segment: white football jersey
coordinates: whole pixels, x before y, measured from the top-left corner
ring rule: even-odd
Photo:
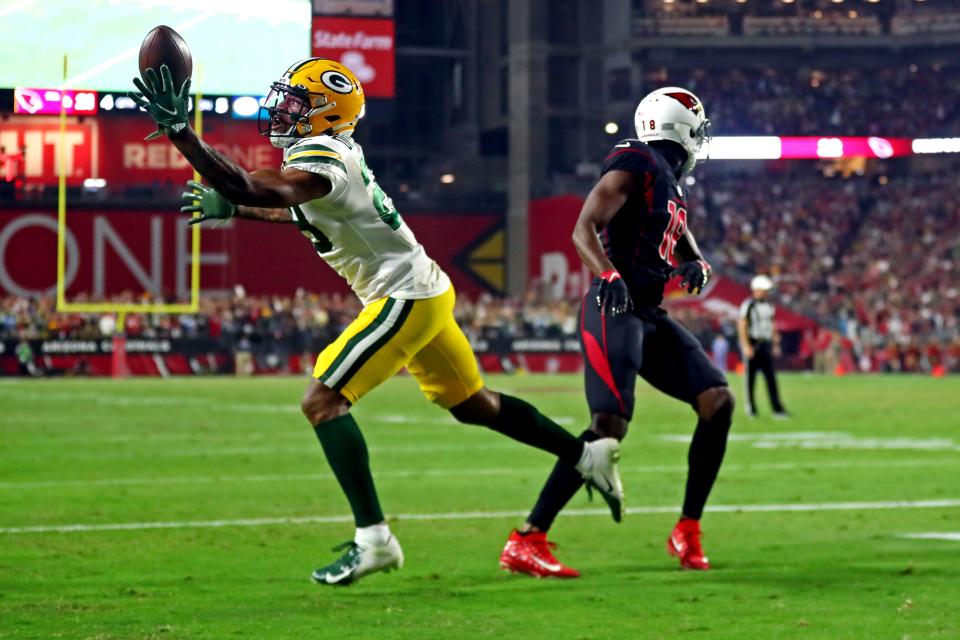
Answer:
[[[361,146],[349,137],[321,135],[304,139],[284,150],[283,166],[320,174],[330,181],[333,190],[324,197],[290,208],[291,217],[300,230],[313,244],[319,256],[347,281],[364,305],[388,296],[400,299],[423,299],[443,294],[451,285],[449,278],[428,255],[395,209],[391,200],[377,184],[373,174],[366,166]]]

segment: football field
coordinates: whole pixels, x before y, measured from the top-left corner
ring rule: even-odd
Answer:
[[[639,384],[637,415],[623,449],[622,469],[630,511],[622,524],[614,525],[604,507],[578,494],[552,532],[559,559],[583,571],[579,581],[540,581],[501,572],[496,561],[511,527],[521,525],[553,460],[480,427],[460,426],[424,400],[410,378],[397,378],[362,401],[355,413],[367,439],[383,506],[406,553],[406,568],[339,589],[312,585],[309,572],[335,558],[329,548],[353,536],[350,514],[311,429],[298,412],[303,378],[1,381],[0,400],[0,638],[180,639],[275,638],[572,638],[959,638],[960,620],[960,378],[822,377],[787,375],[781,379],[791,421],[747,420],[738,406],[727,458],[703,520],[704,544],[715,569],[707,573],[682,572],[663,548],[682,497],[687,448],[695,417],[690,409]],[[487,382],[531,401],[572,431],[579,432],[588,421],[579,376],[491,376]],[[761,410],[769,414],[761,386]]]

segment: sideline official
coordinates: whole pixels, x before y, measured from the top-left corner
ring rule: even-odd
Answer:
[[[789,417],[780,400],[773,360],[780,356],[780,337],[774,325],[775,307],[767,299],[774,283],[767,275],[756,275],[751,282],[752,295],[741,304],[738,325],[738,333],[741,351],[745,364],[745,376],[746,391],[744,404],[747,415],[754,418],[757,414],[754,396],[756,375],[759,370],[764,376],[775,418],[785,418]]]

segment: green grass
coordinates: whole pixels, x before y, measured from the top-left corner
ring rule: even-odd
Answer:
[[[353,535],[347,522],[66,532],[0,532],[0,638],[590,638],[960,638],[960,542],[903,539],[902,532],[960,532],[960,508],[953,507],[709,513],[704,517],[705,545],[716,569],[708,573],[681,572],[662,547],[674,513],[632,513],[618,526],[602,515],[562,515],[553,532],[561,558],[585,574],[577,581],[539,581],[501,573],[496,564],[504,539],[523,516],[443,520],[396,519],[392,525],[408,555],[405,570],[335,590],[310,584],[309,571],[333,558],[328,548]],[[304,379],[218,379],[106,381],[71,380],[0,383],[0,527],[200,521],[345,515],[349,513],[298,405]],[[710,502],[716,505],[768,505],[960,499],[960,379],[783,376],[782,386],[795,418],[790,422],[736,419],[726,464]],[[383,504],[390,515],[527,510],[553,461],[483,429],[451,424],[445,413],[427,404],[409,378],[398,378],[364,400],[355,412],[366,434]],[[681,502],[687,438],[695,422],[691,410],[639,384],[637,417],[624,447],[623,472],[630,507],[671,507]],[[513,391],[579,432],[587,418],[579,376],[490,378],[491,386]],[[592,506],[579,494],[569,508],[581,511]]]

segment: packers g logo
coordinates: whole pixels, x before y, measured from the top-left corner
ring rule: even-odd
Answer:
[[[347,76],[340,72],[332,70],[328,70],[321,75],[321,82],[330,89],[341,94],[348,94],[354,91],[353,84]]]

